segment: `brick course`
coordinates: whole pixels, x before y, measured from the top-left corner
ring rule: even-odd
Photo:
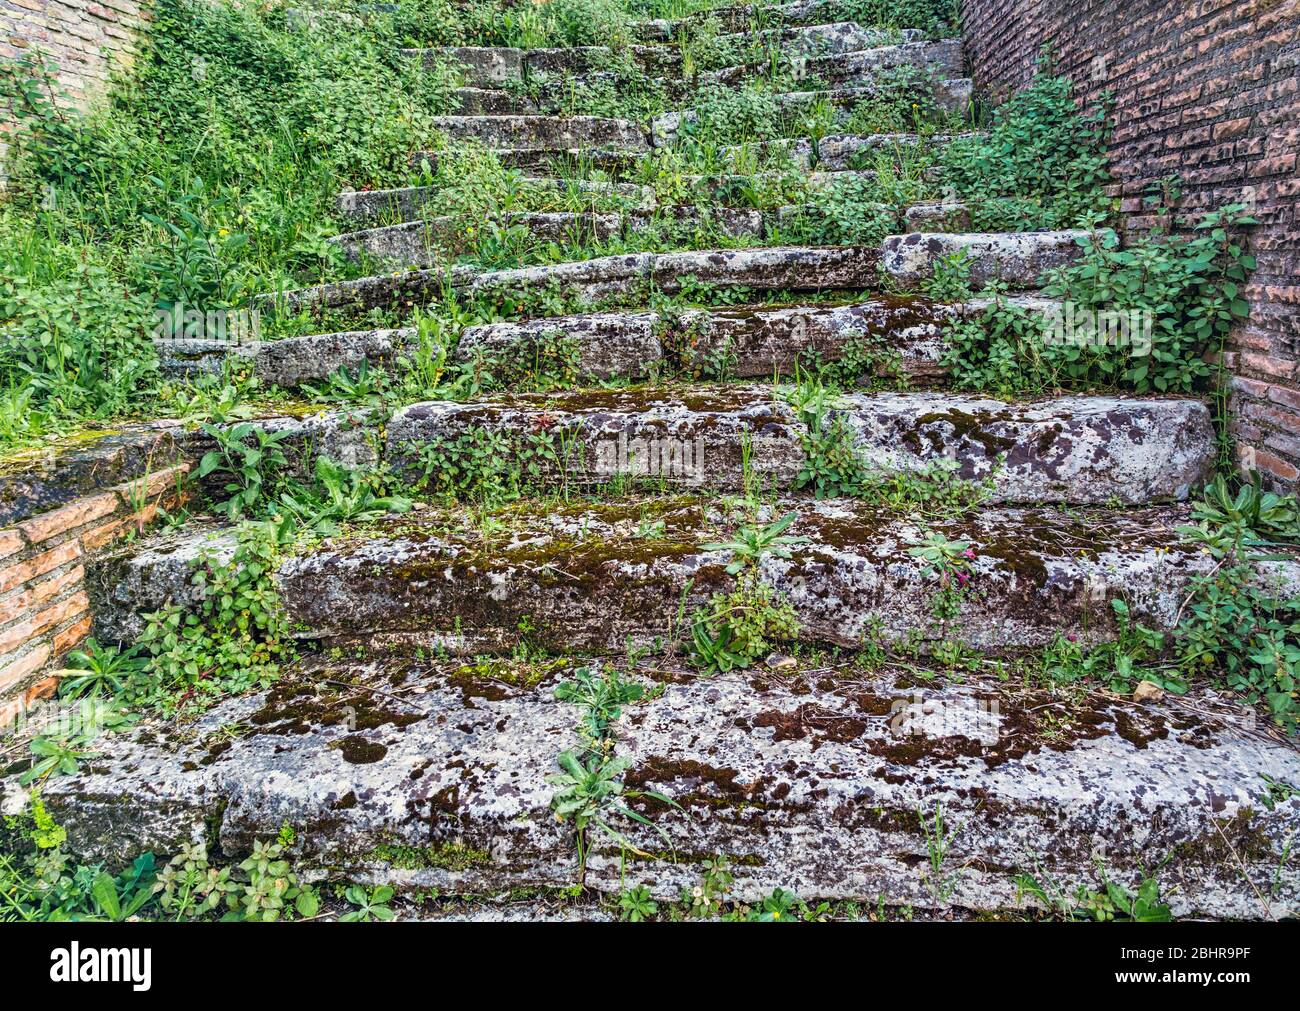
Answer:
[[[128,67],[134,57],[138,29],[147,18],[147,0],[117,0],[104,7],[81,0],[0,0],[0,59],[11,59],[38,48],[56,64],[59,84],[73,107],[84,108],[106,92],[112,69]],[[0,111],[0,166],[5,152],[4,135],[12,126]]]
[[[7,722],[24,705],[49,694],[54,683],[48,675],[76,645],[90,632],[89,603],[86,590],[84,561],[89,555],[142,528],[156,516],[159,506],[173,507],[178,504],[178,479],[190,471],[191,463],[183,462],[83,497],[0,530],[0,726]]]
[[[1089,102],[1108,90],[1114,95],[1116,125],[1111,148],[1112,170],[1120,182],[1121,208],[1130,229],[1145,225],[1141,197],[1149,183],[1177,173],[1186,185],[1182,206],[1188,212],[1234,202],[1253,203],[1260,222],[1250,241],[1259,265],[1243,294],[1251,303],[1251,316],[1234,334],[1235,353],[1227,360],[1239,378],[1232,391],[1239,457],[1244,467],[1257,467],[1281,487],[1295,489],[1300,470],[1300,218],[1297,148],[1300,143],[1300,0],[1130,0],[963,0],[964,45],[977,87],[999,100],[1031,80],[1039,53],[1046,44],[1056,53],[1056,70],[1074,81],[1080,101]]]

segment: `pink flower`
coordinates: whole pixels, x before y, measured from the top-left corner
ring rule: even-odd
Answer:
[[[968,560],[974,561],[977,556],[972,546],[968,548],[963,552],[963,556]]]

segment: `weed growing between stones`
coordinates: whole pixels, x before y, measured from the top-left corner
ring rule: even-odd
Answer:
[[[628,807],[626,802],[644,797],[680,810],[678,803],[658,791],[626,789],[621,775],[631,766],[631,759],[615,754],[617,742],[611,728],[626,705],[651,697],[642,685],[623,681],[617,671],[583,667],[575,671],[575,679],[556,688],[556,699],[577,704],[583,709],[578,731],[583,740],[582,751],[566,750],[555,759],[561,772],[549,774],[546,781],[557,788],[550,804],[559,821],[573,821],[577,851],[579,883],[584,882],[590,845],[589,832],[593,827],[613,841],[624,855],[629,852],[645,857],[650,855],[630,842],[625,835],[609,823],[615,815],[652,828],[671,846],[671,838],[647,817]]]

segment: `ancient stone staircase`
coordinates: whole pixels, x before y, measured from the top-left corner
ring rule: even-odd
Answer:
[[[454,354],[523,353],[558,335],[577,347],[574,389],[405,405],[370,442],[401,480],[420,488],[422,451],[481,429],[512,439],[560,432],[564,452],[535,475],[540,496],[481,526],[459,511],[429,507],[324,541],[282,562],[275,579],[292,627],[304,643],[392,648],[353,662],[321,654],[271,692],[224,702],[170,741],[150,729],[115,736],[87,771],[48,783],[44,800],[80,853],[117,857],[206,835],[233,852],[292,823],[300,862],[323,873],[463,893],[585,885],[606,892],[638,880],[666,899],[694,882],[709,855],[731,857],[741,898],[787,887],[806,899],[853,898],[942,910],[1016,907],[1016,872],[1085,879],[1100,851],[1113,878],[1132,882],[1161,862],[1174,909],[1190,915],[1259,917],[1261,888],[1282,903],[1300,902],[1300,875],[1278,856],[1300,824],[1296,805],[1262,805],[1260,775],[1300,783],[1300,759],[1291,747],[1215,715],[1085,693],[1065,704],[1027,686],[761,668],[705,678],[661,669],[663,695],[626,711],[611,730],[632,786],[666,793],[678,806],[643,802],[656,827],[620,823],[637,855],[593,837],[582,874],[570,827],[554,820],[546,778],[559,751],[581,748],[573,708],[552,696],[563,664],[538,682],[482,681],[425,658],[534,651],[574,659],[677,641],[684,615],[734,584],[717,550],[739,523],[739,495],[759,489],[761,523],[794,514],[789,557],[765,556],[757,571],[795,609],[804,643],[849,651],[906,644],[921,650],[954,640],[999,657],[1068,637],[1085,646],[1117,635],[1112,600],[1157,631],[1174,627],[1194,577],[1215,565],[1174,533],[1216,456],[1210,412],[1198,399],[1072,396],[1019,404],[943,391],[943,326],[986,305],[916,296],[940,258],[965,250],[975,288],[998,279],[1031,309],[1042,272],[1078,256],[1080,233],[976,234],[933,230],[934,213],[912,208],[880,248],[765,246],[781,215],[735,208],[729,233],[755,242],[745,248],[636,253],[496,271],[449,265],[441,255],[447,222],[423,217],[429,187],[340,194],[339,217],[363,227],[333,241],[384,272],[269,297],[264,305],[352,314],[440,297],[491,298],[546,288],[588,304],[591,310],[475,326],[464,331]],[[610,202],[597,212],[516,211],[509,220],[544,238],[626,236],[665,215],[689,222],[692,207],[663,208],[632,179],[637,161],[674,142],[694,117],[671,22],[649,22],[628,56],[670,86],[681,107],[646,124],[549,112],[549,88],[600,73],[609,54],[580,49],[411,51],[411,59],[453,59],[463,68],[462,111],[438,122],[451,143],[474,141],[496,152],[539,189],[577,186]],[[807,460],[799,409],[767,380],[793,374],[801,352],[833,360],[863,334],[896,357],[900,375],[928,389],[846,393],[832,408],[867,463],[883,472],[919,472],[941,461],[986,488],[984,505],[963,519],[903,517],[860,502],[791,492]],[[818,101],[845,107],[871,90],[875,72],[903,64],[935,67],[934,97],[941,108],[965,107],[972,95],[957,42],[880,34],[830,17],[830,4],[790,3],[778,34],[830,88],[779,97],[792,114]],[[188,527],[148,539],[98,564],[96,619],[101,638],[130,640],[163,602],[194,600],[194,561],[233,552],[229,530]],[[289,389],[347,367],[392,365],[414,345],[414,328],[319,333],[236,348],[172,341],[164,356],[176,372],[210,370],[237,353],[265,380]],[[972,546],[973,596],[936,628],[930,565],[911,549],[931,533]],[[749,145],[745,153],[781,147],[819,174],[854,172],[853,155],[919,137],[834,135]],[[743,294],[751,305],[664,313],[647,296],[678,291],[687,279]],[[924,816],[939,804],[957,832],[951,888],[923,874],[933,847]],[[682,365],[725,346],[739,383],[694,380]],[[1261,563],[1259,577],[1300,585],[1300,560]],[[340,411],[320,423],[334,433],[377,428],[376,420]],[[576,493],[632,481],[634,495],[589,503]],[[710,75],[728,86],[764,69],[745,65]],[[747,7],[722,9],[730,30],[747,30]],[[574,161],[603,170],[597,179],[567,179]],[[727,175],[690,180],[716,192]],[[510,82],[542,82],[527,96]]]

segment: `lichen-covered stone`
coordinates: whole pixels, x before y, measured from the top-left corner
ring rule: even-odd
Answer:
[[[435,186],[416,186],[382,190],[358,191],[347,190],[338,195],[335,206],[336,213],[341,217],[359,224],[411,221],[421,217],[424,207],[436,198],[439,191]]]
[[[957,473],[966,479],[991,479],[996,501],[1013,503],[1062,502],[1077,504],[1122,503],[1128,505],[1183,499],[1201,488],[1211,472],[1216,454],[1214,426],[1206,404],[1190,399],[1151,399],[1075,396],[1025,403],[939,393],[888,393],[847,395],[843,399],[844,413],[855,432],[855,442],[870,466],[891,470],[907,470],[947,460],[960,464]]]
[[[497,88],[460,87],[452,92],[456,114],[463,116],[530,116],[540,114],[543,110],[533,98]]]
[[[1293,783],[1300,774],[1300,755],[1293,748],[1178,708],[1152,707],[1094,696],[1067,704],[1050,695],[1011,693],[991,684],[896,685],[883,678],[848,684],[800,679],[791,689],[758,673],[671,684],[657,702],[628,708],[614,728],[620,751],[632,761],[628,785],[673,797],[681,810],[648,800],[632,803],[671,839],[629,821],[633,844],[663,860],[624,854],[599,837],[589,863],[588,884],[606,891],[641,882],[662,900],[697,884],[703,868],[670,853],[726,855],[731,862],[734,895],[754,902],[779,887],[809,899],[854,899],[934,909],[1024,909],[1014,878],[1019,872],[1054,882],[1070,894],[1080,883],[1099,889],[1095,855],[1102,853],[1108,878],[1133,889],[1149,874],[1159,879],[1164,897],[1179,917],[1265,918],[1257,893],[1268,896],[1275,909],[1294,909],[1300,897],[1300,873],[1282,855],[1300,825],[1300,798],[1265,804],[1265,775]],[[949,847],[940,867],[933,871],[924,823],[940,813]]]
[[[854,86],[867,84],[880,72],[902,67],[913,67],[923,71],[931,71],[946,79],[960,78],[963,70],[960,40],[952,39],[939,42],[910,42],[806,57],[799,65],[806,76],[832,86]],[[737,66],[704,73],[700,78],[703,83],[739,84],[757,71],[766,75],[769,66],[762,64],[756,66]]]
[[[724,153],[731,159],[761,158],[778,155],[790,159],[796,166],[810,168],[815,164],[818,169],[829,173],[853,169],[873,152],[906,149],[924,145],[933,148],[940,148],[958,137],[974,137],[975,133],[922,135],[902,133],[861,135],[833,134],[820,139],[815,146],[811,140],[804,138],[771,140],[737,145],[724,149]]]
[[[387,458],[395,467],[415,467],[422,444],[457,438],[472,429],[506,432],[520,439],[541,431],[556,437],[562,457],[548,479],[568,485],[600,484],[636,476],[687,487],[741,487],[746,455],[754,472],[784,488],[793,482],[804,459],[798,443],[801,429],[793,409],[761,390],[738,387],[704,387],[678,391],[618,390],[515,396],[468,403],[434,402],[410,405],[397,412],[389,423]]]
[[[481,353],[527,360],[546,339],[564,339],[575,349],[579,374],[585,377],[640,379],[674,370],[704,370],[709,355],[726,357],[732,374],[746,379],[791,373],[799,355],[814,354],[824,361],[836,361],[856,342],[863,353],[879,355],[881,369],[895,368],[915,378],[941,375],[944,327],[957,317],[981,312],[987,303],[974,300],[965,304],[936,303],[923,298],[883,296],[846,304],[815,304],[686,310],[667,318],[656,312],[592,313],[468,327],[462,334],[456,357],[467,361]],[[1036,309],[1053,303],[1017,297],[1010,303]]]
[[[731,586],[726,551],[705,551],[702,544],[728,540],[746,519],[724,500],[665,498],[523,510],[503,516],[503,527],[484,532],[467,516],[412,513],[370,530],[324,542],[283,563],[276,580],[291,623],[303,637],[399,641],[468,654],[514,650],[522,621],[534,646],[555,652],[622,651],[629,640],[640,644],[680,634],[677,617]],[[790,559],[765,556],[759,571],[794,606],[805,642],[853,648],[873,639],[918,645],[951,638],[991,651],[1043,646],[1066,632],[1083,645],[1110,640],[1116,629],[1111,600],[1126,600],[1134,620],[1161,631],[1171,629],[1194,579],[1212,570],[1215,560],[1176,534],[1189,513],[1177,507],[1125,510],[986,509],[968,518],[905,519],[854,500],[786,500],[761,509],[763,523],[794,510],[792,534],[810,539],[793,547]],[[105,628],[128,628],[136,615],[158,608],[178,579],[145,544],[134,546],[142,561],[123,557],[101,578]],[[938,582],[929,563],[910,552],[933,532],[971,546],[970,587],[953,619],[940,623],[932,609]],[[1257,563],[1260,582],[1281,597],[1300,591],[1300,557],[1291,551],[1283,561]],[[181,555],[172,568],[189,571]]]
[[[971,225],[970,209],[965,204],[952,202],[950,203],[928,203],[911,206],[904,213],[904,222],[909,232],[969,232]]]
[[[7,526],[29,517],[64,505],[76,499],[169,467],[184,457],[180,422],[157,421],[101,431],[91,431],[35,449],[18,452],[0,461],[0,526]]]
[[[341,368],[354,372],[363,362],[373,367],[389,366],[413,346],[417,332],[410,328],[400,328],[306,335],[278,340],[237,344],[217,341],[155,342],[160,348],[160,369],[165,376],[180,377],[201,374],[219,374],[226,357],[244,360],[264,383],[289,389],[325,379]],[[184,354],[176,348],[183,344]]]
[[[600,46],[581,46],[529,49],[524,56],[524,65],[529,76],[548,75],[581,75],[604,70],[621,59],[628,58],[645,73],[652,75],[680,72],[682,65],[681,51],[674,47],[632,45],[616,49]]]
[[[501,47],[478,47],[468,46],[401,50],[403,56],[421,61],[427,69],[433,69],[445,63],[451,63],[460,70],[464,84],[477,88],[497,87],[523,78],[525,51],[517,48]]]
[[[871,84],[862,86],[844,86],[812,91],[783,93],[772,96],[780,114],[787,117],[805,114],[814,108],[829,104],[835,111],[837,122],[841,125],[848,120],[852,110],[859,102],[876,97],[879,93],[877,87]],[[933,78],[928,83],[935,107],[942,112],[961,113],[968,107],[972,98],[972,82],[968,79],[951,79]],[[683,127],[699,121],[698,111],[692,109],[662,113],[651,121],[651,143],[656,147],[670,146],[675,143]]]
[[[1139,504],[1184,499],[1208,477],[1215,457],[1215,437],[1208,409],[1197,400],[1073,396],[1023,404],[950,393],[885,392],[844,394],[831,409],[845,418],[866,468],[882,472],[916,471],[950,463],[959,477],[988,483],[990,500],[1004,503]],[[454,439],[474,428],[511,433],[517,439],[544,430],[559,438],[568,453],[554,473],[538,476],[549,483],[590,484],[641,476],[687,487],[741,491],[749,474],[771,487],[789,488],[804,463],[800,425],[792,409],[771,388],[697,385],[681,388],[586,391],[495,397],[468,403],[438,402],[411,405],[400,410],[389,423],[387,458],[395,464],[412,461],[425,443]]]
[[[923,42],[924,32],[914,29],[893,30],[862,26],[854,22],[835,22],[826,24],[765,29],[756,34],[751,31],[721,35],[719,42],[724,45],[749,44],[756,40],[765,45],[776,44],[783,56],[822,56],[846,53],[902,43]]]
[[[572,884],[578,873],[571,827],[557,822],[548,809],[552,788],[545,781],[559,752],[579,746],[573,709],[534,689],[522,697],[507,687],[429,679],[405,702],[395,698],[388,682],[382,695],[288,684],[266,693],[225,702],[178,735],[169,727],[147,726],[105,740],[101,755],[49,792],[43,802],[67,832],[67,850],[85,859],[124,863],[143,851],[172,854],[184,843],[215,837],[217,856],[235,857],[247,852],[255,840],[273,839],[284,822],[295,827],[293,857],[302,873],[341,869],[357,879],[372,874],[400,887],[404,878],[449,892]],[[5,794],[16,787],[12,778],[0,781]]]
[[[906,288],[916,287],[933,275],[936,261],[964,253],[970,268],[969,282],[977,290],[996,280],[1001,280],[1013,288],[1026,289],[1038,287],[1042,276],[1046,271],[1072,263],[1082,255],[1083,250],[1079,243],[1089,233],[1074,230],[1017,233],[915,233],[887,237],[883,245],[881,267],[897,284]]]
[[[727,856],[735,878],[727,898],[752,902],[780,887],[807,901],[842,899],[938,910],[1026,909],[1015,876],[1026,873],[1066,889],[1097,884],[1096,854],[1104,852],[1106,876],[1131,888],[1150,873],[1179,917],[1262,918],[1264,895],[1274,910],[1294,909],[1300,898],[1300,873],[1285,856],[1300,825],[1300,798],[1268,799],[1265,780],[1300,781],[1300,756],[1292,747],[1174,703],[1140,704],[1093,694],[1069,700],[984,679],[918,685],[889,675],[779,679],[755,671],[669,682],[657,699],[625,707],[612,729],[616,752],[632,762],[623,779],[628,792],[658,791],[676,805],[633,795],[627,801],[653,828],[611,811],[605,817],[640,853],[591,830],[585,884],[611,894],[640,883],[663,901],[697,884],[709,857]],[[291,853],[299,872],[454,894],[577,884],[580,873],[572,828],[549,810],[556,754],[579,747],[577,707],[553,700],[554,678],[528,689],[395,661],[314,671],[262,694],[223,702],[188,727],[150,723],[102,739],[77,774],[47,780],[41,800],[67,833],[64,851],[86,861],[126,862],[145,850],[168,856],[186,842],[212,838],[215,854],[234,860],[290,823],[296,831]],[[924,821],[943,817],[946,856],[934,870]],[[12,776],[0,780],[0,802],[22,801],[27,793]]]
[[[648,145],[644,130],[632,121],[586,116],[445,116],[434,119],[434,125],[454,140],[472,140],[493,148],[531,149],[612,148],[634,153],[648,151]]]
[[[453,254],[468,250],[474,241],[465,231],[464,219],[456,216],[441,216],[347,233],[332,237],[329,241],[339,246],[354,261],[372,261],[391,267],[429,267]],[[505,228],[516,225],[526,228],[537,241],[566,242],[606,242],[623,233],[624,217],[619,214],[581,212],[516,212],[498,216],[495,220]]]

